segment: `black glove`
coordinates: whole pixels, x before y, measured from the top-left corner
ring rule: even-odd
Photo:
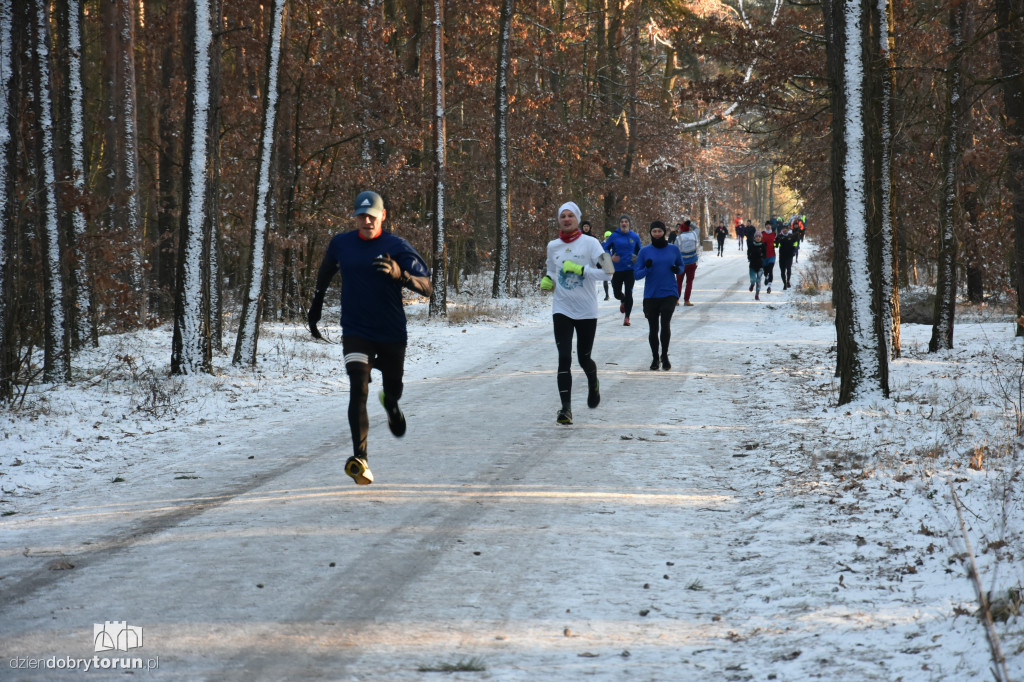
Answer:
[[[653,263],[652,259],[647,259],[644,264],[645,268],[649,269],[652,267]]]
[[[395,280],[402,280],[404,274],[398,263],[392,259],[388,253],[376,257],[373,261],[373,266],[380,272],[390,277]]]
[[[322,337],[317,327],[317,323],[321,318],[321,312],[320,307],[314,304],[308,313],[307,318],[309,329],[312,336],[317,339],[321,339]]]
[[[673,264],[670,269],[671,269],[671,273],[678,274],[682,271],[681,270],[679,266],[675,264]]]

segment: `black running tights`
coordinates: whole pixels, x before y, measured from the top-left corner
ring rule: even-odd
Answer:
[[[570,372],[572,357],[572,340],[575,331],[576,336],[578,361],[590,383],[596,380],[596,364],[591,357],[597,326],[597,319],[576,320],[557,312],[553,317],[554,332],[558,355],[557,383],[562,405],[565,409],[571,405],[571,391],[572,381]]]
[[[381,371],[383,389],[389,400],[398,403],[403,393],[404,360],[406,348],[406,343],[380,343],[357,337],[343,337],[342,341],[345,365],[350,384],[349,391],[348,420],[350,426],[354,455],[366,458],[367,453],[368,425],[367,402],[369,391],[370,370],[375,368]]]
[[[613,272],[612,282],[614,297],[623,302],[625,316],[629,318],[634,304],[633,295],[633,291],[635,280],[634,270],[630,269]]]
[[[661,357],[667,357],[671,335],[670,321],[677,303],[678,298],[669,296],[660,298],[645,298],[643,302],[643,309],[649,325],[649,343],[654,358],[659,358],[659,341],[660,339]]]
[[[779,263],[780,275],[785,286],[787,287],[791,286],[791,281],[792,259],[786,260],[780,258],[778,262]]]

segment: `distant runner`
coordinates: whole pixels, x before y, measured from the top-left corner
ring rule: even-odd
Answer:
[[[615,271],[612,277],[613,294],[616,299],[621,301],[620,312],[624,314],[623,326],[630,326],[630,315],[634,304],[633,297],[634,277],[633,266],[641,245],[640,237],[631,229],[631,218],[627,215],[622,215],[619,220],[619,228],[604,242],[604,248],[611,256]]]
[[[783,281],[785,290],[791,287],[791,271],[796,248],[796,237],[791,228],[787,225],[783,229],[777,240],[778,263],[781,277]]]
[[[765,248],[766,253],[763,264],[764,278],[766,289],[766,293],[771,294],[771,286],[774,280],[774,269],[777,256],[776,257],[775,241],[776,235],[773,229],[773,225],[770,221],[766,223],[762,238]]]
[[[695,273],[699,259],[700,246],[697,235],[690,220],[685,220],[681,227],[675,245],[682,255],[683,270],[675,275],[677,289],[677,304],[680,295],[685,306],[692,306],[690,299]],[[685,290],[683,285],[685,279]]]
[[[724,248],[725,242],[728,236],[728,230],[724,224],[720,224],[715,231],[715,235],[718,246],[717,255],[720,257],[724,257]]]
[[[749,291],[755,291],[756,286],[755,300],[760,300],[760,295],[763,263],[766,256],[766,248],[762,240],[762,233],[756,232],[751,243],[747,249],[747,254],[749,271],[750,283]]]

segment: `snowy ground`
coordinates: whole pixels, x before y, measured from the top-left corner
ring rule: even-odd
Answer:
[[[614,301],[602,302],[596,349],[604,402],[589,411],[576,370],[575,425],[558,427],[550,302],[539,297],[493,309],[482,293],[453,306],[454,325],[427,320],[422,306],[413,306],[406,392],[407,437],[391,438],[380,405],[371,405],[370,461],[378,482],[358,488],[340,470],[350,448],[340,345],[312,342],[302,327],[268,326],[257,371],[235,369],[220,355],[215,376],[182,381],[164,378],[170,357],[168,329],[104,339],[100,349],[77,358],[74,385],[33,389],[0,423],[0,680],[123,678],[123,671],[46,668],[83,658],[93,665],[128,656],[159,663],[137,675],[182,680],[412,680],[442,678],[435,670],[462,669],[443,679],[559,680],[991,680],[992,659],[967,568],[973,554],[983,584],[1005,612],[1020,606],[1006,594],[1024,583],[1023,459],[1012,435],[1022,396],[1021,351],[1008,318],[975,313],[959,322],[954,352],[927,354],[929,327],[903,326],[903,358],[892,364],[892,401],[836,408],[835,331],[824,300],[776,290],[756,304],[747,290],[745,260],[730,241],[724,258],[702,259],[692,308],[679,308],[673,321],[672,372],[650,372],[645,323],[638,309],[626,329]],[[145,630],[142,649],[94,653],[94,625],[121,620]],[[1014,615],[995,624],[1011,679],[1024,680],[1024,619]],[[952,497],[962,501],[965,534]]]

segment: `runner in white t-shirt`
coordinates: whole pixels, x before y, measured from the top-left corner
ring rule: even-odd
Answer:
[[[557,382],[562,406],[557,415],[557,423],[572,424],[571,397],[571,381],[572,339],[576,334],[578,361],[588,379],[588,407],[597,407],[600,401],[599,385],[596,372],[596,364],[590,357],[596,332],[598,309],[596,282],[609,280],[614,268],[610,258],[597,239],[582,233],[579,227],[581,212],[575,202],[566,202],[558,210],[559,237],[547,245],[547,272],[541,283],[541,289],[553,292],[553,323],[558,356]]]

